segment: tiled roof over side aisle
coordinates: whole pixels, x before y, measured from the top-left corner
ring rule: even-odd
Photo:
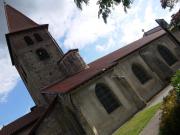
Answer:
[[[45,110],[45,108],[37,107],[39,108],[35,108],[34,110],[20,118],[11,123],[6,126],[3,127],[0,131],[0,135],[10,135],[17,132],[17,131],[21,130],[26,127],[30,125],[35,123],[42,115]]]
[[[124,47],[109,54],[89,64],[89,68],[85,69],[82,71],[64,80],[46,88],[41,92],[44,93],[63,93],[68,92],[76,88],[80,85],[86,82],[91,79],[91,78],[104,71],[104,69],[105,69],[109,68],[115,64],[117,60],[122,58],[126,56],[140,48],[146,45],[150,42],[164,35],[166,33],[162,30],[160,30],[156,32],[147,36],[145,36],[142,38]]]

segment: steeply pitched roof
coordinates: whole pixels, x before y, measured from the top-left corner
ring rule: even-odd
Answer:
[[[45,110],[45,108],[39,107],[37,108],[34,109],[34,110],[20,118],[11,123],[6,126],[3,127],[0,131],[0,135],[10,135],[17,132],[18,131],[28,126],[29,125],[34,124],[42,115]]]
[[[89,64],[89,68],[85,69],[82,71],[64,80],[46,88],[41,92],[44,93],[65,93],[71,91],[84,83],[88,81],[95,76],[105,71],[106,69],[111,67],[116,64],[116,61],[126,56],[140,48],[144,46],[150,42],[164,35],[166,33],[162,30],[161,30],[154,33],[144,37],[124,47],[109,54]]]
[[[5,9],[6,16],[8,27],[10,33],[20,31],[22,30],[31,28],[36,27],[39,25],[26,16],[12,7],[8,5],[5,5],[4,9],[5,7]]]

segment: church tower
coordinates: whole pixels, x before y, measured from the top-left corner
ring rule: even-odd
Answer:
[[[56,82],[65,78],[64,73],[60,69],[58,65],[58,61],[62,58],[64,54],[57,44],[48,31],[48,24],[43,25],[39,25],[21,13],[15,9],[8,5],[5,5],[5,10],[9,32],[6,36],[7,41],[9,50],[11,57],[12,63],[18,71],[28,90],[36,105],[41,105],[45,103],[44,97],[41,94],[41,89],[50,85]]]

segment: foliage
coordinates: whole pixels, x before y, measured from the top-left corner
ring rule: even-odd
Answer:
[[[97,5],[99,5],[98,17],[100,17],[100,15],[103,19],[105,23],[107,23],[107,19],[109,15],[110,14],[112,9],[113,9],[114,5],[117,5],[122,4],[124,8],[125,13],[127,11],[127,7],[128,9],[132,3],[132,0],[97,0]],[[85,3],[87,5],[89,1],[90,0],[74,0],[74,1],[78,8],[82,9],[82,5],[80,4]]]
[[[174,90],[169,92],[171,93],[165,98],[164,97],[164,101],[163,101],[161,109],[162,109],[162,114],[160,126],[160,135],[179,135],[180,133],[179,129],[180,127],[180,103],[179,105],[176,101],[176,91]]]
[[[164,7],[164,9],[168,7],[170,8],[170,11],[174,6],[175,4],[179,2],[179,0],[161,0],[161,5],[163,9]]]
[[[169,30],[171,30],[172,32],[173,29],[180,28],[180,9],[177,13],[172,15],[171,17],[171,21],[169,26]]]
[[[87,5],[89,0],[74,0],[75,3],[78,8],[82,10],[82,3],[85,3]]]
[[[97,4],[99,5],[98,17],[100,17],[100,15],[101,15],[105,23],[107,23],[107,18],[111,12],[111,8],[112,9],[114,5],[119,5],[121,2],[124,8],[124,11],[127,12],[127,8],[129,8],[132,3],[132,0],[98,0]]]
[[[119,4],[123,5],[125,13],[126,11],[127,13],[127,8],[131,8],[130,7],[133,2],[133,0],[97,0],[97,5],[99,5],[98,17],[100,17],[100,15],[103,19],[105,23],[107,23],[107,19],[115,5],[121,5]],[[170,7],[170,11],[174,6],[174,5],[180,1],[180,0],[160,0],[162,8],[164,8],[164,9],[168,7],[169,9]],[[82,3],[86,3],[84,4],[88,5],[89,0],[74,0],[75,3],[79,9],[82,9]]]
[[[155,114],[160,107],[160,103],[156,105],[151,107],[147,108],[144,110],[138,113],[133,118],[127,122],[114,133],[113,135],[139,135],[139,134],[142,130],[148,123]]]
[[[179,69],[173,77],[172,76],[171,83],[175,89],[177,96],[178,101],[180,101],[180,71]]]

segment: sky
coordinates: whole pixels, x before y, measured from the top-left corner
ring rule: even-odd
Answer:
[[[168,23],[172,14],[178,11],[180,4],[177,4],[175,8],[171,12],[167,9],[165,10],[161,8],[159,0],[134,0],[134,2],[130,9],[128,9],[128,13],[124,13],[122,6],[114,7],[112,13],[108,19],[108,23],[106,25],[102,19],[98,19],[98,7],[96,4],[97,0],[91,0],[87,7],[85,4],[82,11],[78,9],[72,0],[59,0],[61,1],[53,0],[38,0],[34,1],[30,0],[6,0],[6,2],[39,24],[49,24],[49,30],[52,35],[56,40],[64,52],[66,52],[70,49],[78,48],[82,57],[88,63],[111,52],[124,46],[142,37],[143,34],[142,29],[146,31],[156,26],[157,26],[155,19],[164,18]],[[15,68],[12,66],[7,47],[7,44],[5,40],[5,33],[8,33],[5,16],[4,14],[3,3],[4,2],[0,1],[0,128],[5,125],[11,122],[29,112],[31,107],[35,105],[28,93],[22,81]]]

